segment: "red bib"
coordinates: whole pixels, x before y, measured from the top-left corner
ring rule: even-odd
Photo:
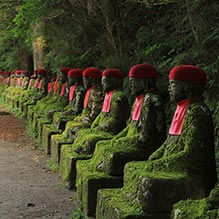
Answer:
[[[140,94],[142,95],[137,96],[135,101],[134,108],[132,112],[132,120],[134,121],[138,121],[138,120],[140,116],[142,105],[144,97],[144,94]]]
[[[35,79],[34,86],[36,88],[38,84],[38,79],[39,78]]]
[[[190,102],[190,100],[188,99],[184,100],[183,100],[177,103],[177,107],[175,111],[169,131],[169,134],[172,135],[180,135],[182,133],[183,123],[184,125],[184,120],[188,106]]]
[[[14,78],[11,78],[10,81],[10,82],[11,87],[14,83]]]
[[[113,91],[109,91],[107,92],[106,92],[102,108],[102,112],[109,112],[110,110],[110,106],[113,93]]]
[[[77,85],[73,85],[70,87],[69,96],[69,101],[72,101],[73,99],[76,86]]]
[[[37,89],[41,89],[42,85],[43,79],[41,79],[37,87],[39,88]]]
[[[54,93],[56,93],[58,89],[58,87],[59,81],[57,79],[54,84]]]
[[[17,86],[20,86],[21,79],[19,78],[17,78],[16,82]]]
[[[65,93],[66,83],[64,83],[63,85],[62,83],[60,94],[58,95],[63,96]]]
[[[88,89],[85,95],[84,101],[83,105],[84,103],[84,108],[87,108],[88,103],[91,91],[93,88],[94,87],[92,87]]]
[[[22,85],[20,86],[24,87],[25,83],[25,78],[23,78],[22,83]]]
[[[30,79],[28,84],[28,88],[30,88],[32,84],[33,79]]]
[[[52,89],[53,82],[49,82],[47,88],[47,92],[50,93]]]

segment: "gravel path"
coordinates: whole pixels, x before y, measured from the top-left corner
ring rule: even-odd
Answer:
[[[8,113],[7,111],[0,106],[0,219],[16,219],[20,218],[33,219],[42,219],[46,218],[59,219],[69,219],[71,214],[76,207],[74,199],[77,193],[65,189],[57,173],[49,170],[47,163],[48,158],[40,150],[36,150],[36,144],[25,134],[25,122]]]

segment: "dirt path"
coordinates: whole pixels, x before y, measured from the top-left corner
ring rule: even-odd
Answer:
[[[33,142],[25,133],[25,125],[23,121],[6,112],[0,105],[0,219],[16,219],[20,218],[33,219],[42,219],[46,218],[59,219],[69,219],[71,214],[76,207],[75,203],[72,199],[76,196],[75,192],[65,189],[59,177],[57,172],[50,171],[45,160],[49,159],[41,151],[34,149],[37,147]]]

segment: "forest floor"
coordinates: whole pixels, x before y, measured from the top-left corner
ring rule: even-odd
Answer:
[[[65,188],[59,177],[57,172],[50,170],[48,166],[48,159],[41,150],[37,149],[37,146],[31,138],[26,133],[25,121],[15,117],[0,105],[0,219],[16,219],[20,218],[31,219],[43,219],[47,218],[58,219],[69,219],[71,214],[76,208],[75,199],[76,193]]]

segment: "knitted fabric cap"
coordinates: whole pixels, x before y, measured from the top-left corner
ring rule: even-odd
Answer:
[[[46,74],[47,74],[47,70],[45,69],[39,69],[37,72],[37,74],[41,75]]]
[[[4,75],[11,75],[11,72],[3,72]]]
[[[21,74],[26,74],[27,72],[27,70],[21,70]]]
[[[144,63],[145,64],[139,64],[132,66],[129,72],[129,77],[144,78],[149,78],[154,79],[152,78],[157,78],[157,71],[152,65]]]
[[[83,77],[87,77],[100,78],[102,77],[102,75],[101,71],[97,68],[93,67],[88,67],[90,68],[86,68],[83,72]]]
[[[19,75],[17,74],[21,74],[21,70],[17,70],[16,69],[15,74]]]
[[[197,84],[206,84],[207,80],[206,74],[205,73],[200,67],[189,65],[179,65],[181,66],[176,66],[171,70],[169,75],[169,79],[173,79],[174,80],[187,82]]]
[[[74,69],[72,69],[68,71],[68,77],[73,78],[82,78],[82,72],[84,71],[78,68]]]
[[[108,69],[104,70],[102,77],[103,76],[112,78],[116,78],[123,79],[124,77],[123,73],[118,69]]]
[[[62,73],[67,75],[69,70],[72,68],[66,67],[63,68],[60,69],[60,70]]]

